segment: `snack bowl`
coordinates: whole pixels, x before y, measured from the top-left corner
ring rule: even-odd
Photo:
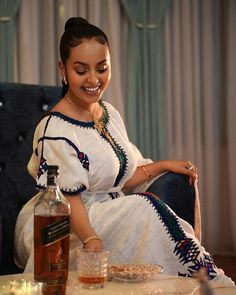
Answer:
[[[155,264],[112,264],[108,266],[108,274],[109,280],[113,280],[123,282],[141,282],[146,281],[151,278],[155,275],[160,274],[163,272],[163,267],[160,266]]]

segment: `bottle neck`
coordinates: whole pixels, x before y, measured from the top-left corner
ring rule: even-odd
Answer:
[[[56,175],[51,175],[47,177],[47,186],[49,187],[53,187],[51,188],[55,187],[53,188],[57,187],[58,183],[58,179]]]
[[[46,190],[49,194],[46,196],[50,199],[58,199],[59,201],[60,197],[58,184],[58,180],[57,176],[51,175],[47,178],[47,185]]]

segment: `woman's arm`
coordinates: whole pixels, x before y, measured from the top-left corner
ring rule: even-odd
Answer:
[[[124,187],[125,189],[129,189],[134,187],[161,174],[165,172],[172,172],[184,174],[188,176],[189,176],[189,183],[190,185],[196,181],[198,177],[196,167],[189,162],[190,161],[182,160],[165,160],[161,161],[155,162],[152,163],[137,167],[136,171],[135,172],[131,178],[127,181]],[[192,169],[188,169],[192,167]]]
[[[67,196],[67,200],[69,201],[71,209],[71,214],[70,218],[71,226],[72,231],[77,235],[82,242],[86,241],[88,238],[98,236],[94,230],[91,226],[88,216],[87,211],[82,201],[80,194],[79,194],[75,196]],[[84,246],[84,248],[91,249],[101,249],[103,248],[102,241],[98,239],[90,239]]]

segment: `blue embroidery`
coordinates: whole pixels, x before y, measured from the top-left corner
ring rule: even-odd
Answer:
[[[47,172],[48,168],[47,161],[42,157],[41,156],[39,168],[37,174],[38,180],[41,176],[42,175]]]
[[[108,194],[111,199],[115,199],[119,196],[117,192],[113,192],[115,193],[108,193]]]
[[[119,171],[114,183],[114,187],[118,186],[118,185],[125,173],[127,169],[127,162],[128,162],[126,153],[124,151],[118,143],[116,142],[107,129],[105,125],[104,128],[108,134],[111,139],[110,141],[104,134],[100,134],[101,137],[109,143],[116,155],[119,161],[120,167],[119,166]]]
[[[41,156],[40,159],[40,163],[37,174],[38,180],[41,176],[42,175],[47,172],[48,168],[47,161],[43,156],[44,146],[44,141],[42,144]],[[49,117],[45,125],[44,131],[43,134],[45,135],[47,127],[51,118],[52,117]],[[38,148],[36,148],[35,150],[35,154],[38,158]]]
[[[120,166],[119,171],[114,183],[114,187],[118,186],[125,173],[127,169],[127,162],[128,162],[126,153],[124,151],[121,147],[114,139],[109,132],[107,128],[107,124],[109,123],[110,119],[110,117],[108,111],[106,107],[102,101],[99,101],[99,105],[100,104],[104,110],[104,111],[102,119],[103,125],[105,130],[112,141],[112,142],[103,134],[99,133],[99,134],[102,138],[108,142],[114,151],[119,161]],[[73,119],[65,115],[58,112],[51,112],[50,115],[55,115],[73,124],[78,125],[84,128],[95,128],[94,126],[94,122],[84,122]]]
[[[198,270],[202,267],[205,267],[207,271],[208,279],[210,280],[215,278],[217,274],[216,269],[216,267],[211,256],[204,253],[203,254],[203,258],[201,257],[198,259],[194,260],[194,264],[188,267],[189,274],[184,274],[179,272],[178,275],[181,276],[187,277],[191,277],[193,276],[195,272],[200,271]]]
[[[187,238],[178,242],[177,243],[175,247],[174,252],[178,257],[179,255],[179,259],[183,264],[183,265],[193,260],[194,261],[196,260],[200,253],[198,246],[194,242],[192,239]]]
[[[77,156],[83,167],[84,168],[89,171],[89,159],[87,155],[79,150],[75,144],[67,138],[63,137],[51,137],[45,136],[47,128],[49,124],[49,122],[52,116],[49,116],[44,128],[43,137],[42,137],[38,139],[38,143],[42,142],[42,147],[39,168],[37,174],[38,179],[46,172],[48,168],[47,161],[44,157],[44,146],[45,140],[55,140],[53,141],[61,140],[65,141],[76,151],[77,155]],[[75,195],[87,189],[86,188],[83,184],[81,186],[73,190],[68,190],[61,188],[62,193],[66,195]],[[40,190],[45,188],[45,186],[37,185],[36,188]],[[36,156],[38,156],[38,148],[36,148],[35,151]]]
[[[75,144],[67,138],[63,137],[52,137],[42,136],[38,141],[38,143],[42,141],[44,143],[45,140],[63,140],[67,142],[76,152],[79,160],[84,168],[89,171],[89,160],[88,156],[84,153],[79,151],[79,150]]]
[[[169,209],[164,202],[160,200],[158,196],[148,192],[137,194],[144,197],[153,205],[168,233],[170,237],[176,244],[173,253],[177,256],[179,260],[182,265],[188,264],[186,271],[189,273],[178,273],[178,275],[183,276],[192,276],[194,272],[196,272],[203,266],[207,268],[208,274],[208,279],[213,279],[216,275],[216,267],[211,256],[204,253],[200,256],[200,250],[198,245],[192,238],[187,238],[176,217]]]
[[[167,231],[171,239],[176,242],[180,240],[182,240],[186,238],[184,232],[180,226],[178,220],[175,216],[169,209],[163,201],[161,200],[155,195],[151,193],[147,192],[139,194],[140,195],[141,195],[148,199],[155,208],[158,214],[161,218],[161,220]]]
[[[125,173],[127,169],[127,163],[128,161],[127,156],[125,152],[121,147],[115,140],[110,133],[107,128],[107,124],[109,123],[110,119],[110,117],[108,111],[106,107],[102,101],[100,101],[100,105],[102,106],[104,110],[104,114],[102,119],[104,128],[109,137],[110,137],[111,141],[105,135],[100,133],[100,136],[104,139],[110,144],[116,155],[119,161],[120,165],[119,171],[115,181],[114,183],[114,187],[118,186]]]
[[[81,186],[73,190],[71,190],[60,188],[61,191],[64,195],[71,196],[75,195],[82,192],[86,190],[86,186],[85,185],[81,185]],[[46,188],[46,186],[38,185],[35,187],[39,190],[45,190]]]
[[[110,144],[116,155],[119,161],[120,166],[118,174],[115,180],[114,184],[115,188],[119,184],[125,173],[127,169],[127,162],[128,162],[126,153],[124,151],[121,147],[114,139],[109,132],[107,128],[107,124],[109,123],[110,119],[110,117],[107,109],[102,100],[100,100],[99,103],[104,110],[102,120],[104,128],[112,140],[112,142],[103,134],[99,133],[100,136]],[[58,112],[52,112],[49,114],[57,116],[61,118],[66,121],[84,128],[95,128],[94,126],[94,122],[84,122],[68,117],[65,115]]]
[[[65,121],[70,122],[72,124],[85,128],[95,128],[94,126],[94,122],[85,122],[74,119],[63,114],[59,112],[50,112],[50,115],[53,115],[59,117]],[[100,106],[104,109],[103,118],[102,116],[102,121],[104,126],[108,123],[110,119],[107,108],[106,107],[102,101],[101,99],[99,102]]]

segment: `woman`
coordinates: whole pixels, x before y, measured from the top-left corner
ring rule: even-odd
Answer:
[[[81,18],[70,18],[65,25],[65,31],[62,36],[60,46],[61,61],[59,65],[63,83],[63,97],[54,107],[48,115],[42,119],[36,129],[34,138],[33,153],[28,166],[29,173],[36,179],[38,188],[45,188],[47,165],[55,164],[60,167],[59,187],[71,204],[71,225],[72,233],[70,247],[70,269],[76,269],[76,249],[82,244],[85,249],[100,249],[105,248],[110,251],[110,263],[155,263],[163,266],[166,274],[191,276],[202,266],[207,266],[209,279],[220,278],[230,281],[214,264],[211,257],[200,244],[199,240],[195,237],[193,229],[187,222],[177,217],[174,212],[154,195],[147,193],[124,195],[123,190],[134,190],[138,185],[144,191],[157,177],[168,171],[188,175],[190,185],[196,182],[198,175],[195,167],[189,161],[163,161],[155,162],[143,158],[137,148],[129,141],[124,124],[118,112],[108,103],[101,99],[110,81],[111,75],[110,49],[107,37],[104,32]],[[16,230],[16,244],[18,254],[26,265],[25,271],[32,271],[32,235],[33,221],[32,212],[26,218],[24,209],[18,219]],[[21,218],[27,219],[25,225]]]

